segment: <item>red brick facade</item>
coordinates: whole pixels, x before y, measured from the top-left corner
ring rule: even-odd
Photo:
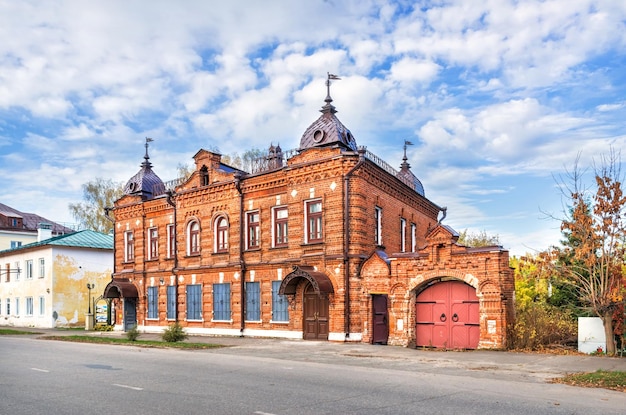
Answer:
[[[479,301],[479,343],[469,347],[498,348],[505,346],[505,327],[512,317],[513,275],[508,265],[508,252],[498,247],[466,248],[456,244],[456,232],[438,223],[442,209],[424,197],[420,184],[412,184],[364,149],[356,149],[353,136],[335,117],[329,100],[321,118],[304,133],[298,153],[273,157],[279,149],[272,147],[265,164],[252,174],[221,164],[221,155],[201,149],[194,157],[196,167],[191,177],[168,193],[158,182],[150,192],[140,188],[153,176],[147,155],[144,169],[135,178],[140,185],[129,183],[125,196],[116,202],[112,215],[115,219],[115,273],[104,295],[126,301],[127,309],[135,305],[136,321],[142,331],[158,331],[177,320],[189,333],[327,339],[335,341],[373,341],[372,295],[383,295],[389,303],[380,322],[389,331],[383,343],[416,345],[416,297],[423,288],[444,280],[459,280],[475,288]],[[116,323],[123,323],[122,306],[117,307]],[[281,314],[278,298],[285,304],[288,317]]]

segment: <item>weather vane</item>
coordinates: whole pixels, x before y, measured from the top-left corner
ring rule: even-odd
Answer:
[[[332,99],[330,99],[330,90],[331,80],[340,80],[342,79],[338,76],[334,74],[327,72],[327,79],[326,83],[327,89],[327,102],[332,102]]]
[[[414,144],[412,142],[405,139],[404,142],[404,147],[403,145],[404,151],[404,160],[407,160],[406,149],[407,151],[407,146],[412,145]]]

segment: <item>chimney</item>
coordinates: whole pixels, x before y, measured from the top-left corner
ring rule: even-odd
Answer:
[[[40,242],[44,240],[48,239],[52,237],[52,225],[47,223],[38,223],[37,232],[38,230],[38,236],[37,241]]]

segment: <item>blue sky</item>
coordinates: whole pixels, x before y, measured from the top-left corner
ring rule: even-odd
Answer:
[[[325,79],[328,71],[341,77],[330,90],[341,121],[351,130],[357,142],[398,169],[405,139],[414,143],[407,151],[412,170],[424,185],[427,198],[449,210],[445,223],[456,229],[497,234],[505,248],[518,256],[559,242],[559,223],[546,216],[562,216],[562,198],[555,180],[580,155],[582,165],[589,165],[612,147],[620,151],[626,142],[626,3],[621,0],[486,1],[273,1],[111,1],[0,1],[0,151],[1,203],[60,222],[74,222],[66,206],[82,199],[81,184],[100,176],[124,183],[140,169],[146,136],[154,138],[150,153],[155,172],[164,180],[174,179],[178,163],[188,163],[199,148],[218,149],[225,155],[279,143],[284,150],[296,148],[306,127],[316,119],[326,94]]]

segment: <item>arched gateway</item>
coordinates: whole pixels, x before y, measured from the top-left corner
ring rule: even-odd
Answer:
[[[127,279],[116,278],[112,280],[105,288],[103,297],[109,299],[121,299],[122,303],[123,315],[122,319],[124,331],[130,330],[137,325],[137,310],[138,292],[136,286]]]
[[[328,295],[333,293],[333,286],[331,281],[327,275],[321,272],[315,271],[314,267],[304,266],[294,266],[293,271],[284,278],[279,289],[279,294],[282,295],[292,296],[291,301],[294,301],[297,292],[297,288],[301,283],[305,284],[302,292],[303,316],[303,338],[306,340],[327,340],[329,332],[329,300]]]

